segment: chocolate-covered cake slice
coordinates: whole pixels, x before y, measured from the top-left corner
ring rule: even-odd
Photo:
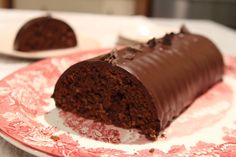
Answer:
[[[77,114],[80,116],[124,128],[136,128],[143,134],[150,139],[155,140],[160,132],[166,128],[171,122],[175,118],[181,113],[200,95],[216,83],[222,80],[224,66],[222,56],[214,44],[208,38],[198,35],[192,34],[182,28],[178,34],[173,33],[167,34],[162,38],[149,40],[146,44],[135,45],[134,47],[128,47],[118,50],[114,50],[110,53],[78,63],[73,65],[64,72],[59,79],[56,84],[53,96],[57,107]]]
[[[19,51],[28,52],[29,52],[54,49],[67,48],[76,46],[77,44],[76,36],[73,30],[69,25],[62,21],[58,19],[53,18],[50,16],[43,16],[45,17],[41,17],[33,19],[24,24],[18,32],[15,39],[14,44],[14,49]]]

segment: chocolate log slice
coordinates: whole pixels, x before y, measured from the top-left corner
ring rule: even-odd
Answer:
[[[133,47],[127,47],[120,50],[114,50],[110,53],[78,63],[73,65],[63,73],[56,84],[53,96],[57,107],[77,114],[80,116],[124,128],[136,128],[149,139],[155,140],[160,132],[163,130],[199,96],[205,92],[214,84],[222,80],[224,63],[222,56],[214,44],[208,39],[199,35],[195,35],[182,30],[178,34],[170,33],[159,39],[153,39],[144,44],[136,45]]]
[[[43,16],[45,17],[41,17],[33,19],[25,23],[18,32],[15,39],[14,44],[14,49],[19,51],[28,52],[45,50],[56,49],[73,47],[77,45],[77,41],[76,36],[73,30],[69,25],[62,21],[58,19],[53,18],[50,16]]]

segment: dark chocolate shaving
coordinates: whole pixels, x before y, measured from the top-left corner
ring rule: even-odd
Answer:
[[[109,53],[101,58],[101,60],[106,61],[112,64],[115,64],[116,63],[117,55],[117,49],[113,49],[111,53]]]
[[[157,43],[155,38],[150,39],[147,43],[147,44],[149,47],[150,48],[154,48],[155,47]]]
[[[175,34],[173,32],[166,34],[163,38],[162,43],[165,45],[169,45],[169,47],[172,43],[172,38],[173,38]]]
[[[182,25],[180,29],[180,33],[185,34],[191,34],[191,33],[185,25]]]

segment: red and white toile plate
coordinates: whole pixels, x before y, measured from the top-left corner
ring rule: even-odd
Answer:
[[[61,73],[71,65],[76,62],[107,52],[109,50],[96,50],[58,58],[48,59],[35,63],[10,75],[0,82],[0,125],[1,135],[9,141],[22,149],[39,156],[47,155],[58,156],[100,156],[104,157],[109,156],[176,156],[236,156],[236,58],[230,57],[225,57],[226,69],[223,82],[216,85],[205,94],[196,100],[193,105],[189,108],[170,125],[165,132],[165,136],[160,137],[157,141],[153,142],[147,140],[134,130],[127,130],[94,122],[57,109],[53,101],[50,97],[53,91],[54,86]]]

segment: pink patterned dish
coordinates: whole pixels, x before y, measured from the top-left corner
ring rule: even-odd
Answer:
[[[216,85],[205,94],[196,100],[192,106],[188,109],[167,128],[164,135],[154,142],[147,140],[135,130],[127,130],[94,122],[57,109],[51,96],[55,84],[61,73],[74,63],[101,54],[106,53],[109,49],[100,49],[63,57],[48,59],[40,61],[22,69],[8,76],[0,82],[0,127],[1,135],[6,139],[17,146],[35,155],[70,156],[125,156],[180,156],[236,156],[236,58],[232,57],[225,57],[226,70],[223,82]]]

